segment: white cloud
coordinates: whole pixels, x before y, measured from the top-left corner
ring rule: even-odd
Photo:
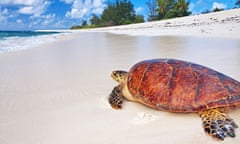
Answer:
[[[94,0],[93,3],[93,7],[101,7],[103,3],[103,1],[101,0]]]
[[[0,23],[5,22],[7,21],[9,12],[8,13],[8,9],[6,8],[2,10],[1,11],[1,6],[0,9]]]
[[[73,0],[64,0],[64,2],[69,3],[72,1],[72,8],[70,12],[69,10],[66,14],[67,17],[74,18],[83,18],[83,17],[91,15],[93,13],[98,14],[102,13],[102,10],[103,12],[105,6],[104,1],[105,0],[75,0],[71,1]]]
[[[41,0],[1,0],[0,3],[0,4],[4,4],[19,5],[33,5],[39,3],[39,1],[43,1]]]
[[[0,0],[0,4],[5,5],[11,5],[18,8],[18,13],[23,14],[29,15],[33,15],[34,17],[38,17],[44,13],[49,5],[50,5],[50,1],[48,0]]]
[[[54,28],[66,28],[66,21],[64,20],[60,20],[58,21],[52,25]]]
[[[54,25],[58,22],[56,16],[56,14],[54,13],[52,14],[50,14],[42,15],[38,17],[33,17],[31,18],[35,20],[32,20],[28,25],[28,27],[32,29],[44,29],[54,27],[53,25]]]
[[[226,7],[226,5],[222,3],[214,2],[212,8],[212,10],[216,8],[221,9],[225,9]]]
[[[1,13],[4,15],[8,15],[9,13],[8,9],[6,7]]]
[[[50,4],[50,2],[45,0],[38,0],[37,2],[33,3],[31,4],[33,5],[25,6],[19,9],[19,13],[33,15],[33,17],[38,17],[42,15],[44,12],[45,14],[45,12],[47,8]]]
[[[141,14],[144,10],[144,8],[142,7],[137,7],[135,10],[136,14]]]
[[[45,29],[50,27],[54,28],[53,24],[54,25],[59,21],[55,13],[47,13],[47,9],[50,5],[51,4],[51,0],[0,0],[0,29],[5,29],[9,27],[13,27],[17,29]],[[26,20],[22,19],[26,17]],[[2,8],[2,7],[6,7],[7,8]]]
[[[56,14],[49,14],[44,16],[43,15],[44,21],[43,20],[42,25],[48,25],[54,22],[55,20]]]
[[[43,16],[45,19],[54,19],[56,15],[57,14],[50,14]]]
[[[7,17],[3,15],[0,14],[0,23],[5,22],[7,19]]]
[[[68,4],[72,3],[74,0],[59,0]]]
[[[34,12],[33,11],[33,7],[31,6],[25,6],[27,7],[23,7],[19,9],[19,13],[24,14],[33,14]]]
[[[36,19],[35,21],[31,21],[29,25],[29,28],[35,28],[35,26],[39,26],[39,24],[41,21],[41,19]]]
[[[24,22],[20,19],[18,19],[17,18],[16,23],[20,24]]]

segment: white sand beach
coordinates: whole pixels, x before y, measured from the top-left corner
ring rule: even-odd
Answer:
[[[123,144],[157,144],[161,143],[174,144],[193,144],[197,143],[204,144],[240,144],[240,128],[236,129],[236,138],[227,138],[223,141],[217,141],[205,134],[202,127],[201,120],[197,114],[180,114],[157,111],[143,106],[139,104],[126,101],[122,110],[117,111],[112,109],[107,100],[112,88],[118,84],[110,78],[111,71],[116,69],[127,70],[138,61],[156,58],[174,58],[194,62],[214,69],[240,81],[240,17],[240,11],[238,9],[205,15],[193,16],[156,22],[116,27],[77,31],[56,40],[28,50],[5,53],[0,54],[0,144]],[[228,113],[240,127],[240,109]],[[208,16],[220,18],[215,24]],[[192,26],[192,21],[199,21],[202,25]],[[221,23],[221,19],[230,19],[234,19]],[[175,26],[182,23],[184,26]],[[130,34],[131,36],[118,34]]]
[[[105,28],[99,28],[92,31],[100,31],[109,32],[117,34],[124,34],[137,36],[141,35],[148,36],[164,36],[168,35],[175,36],[193,36],[210,37],[233,38],[240,38],[240,9],[234,9],[230,10],[219,12],[191,16],[165,20],[152,22],[147,22],[143,24],[137,24],[122,26],[117,26]]]

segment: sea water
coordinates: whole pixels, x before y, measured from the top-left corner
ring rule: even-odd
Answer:
[[[9,52],[14,51],[23,50],[37,46],[44,43],[53,41],[57,39],[57,37],[61,35],[62,33],[54,31],[0,31],[0,53]]]

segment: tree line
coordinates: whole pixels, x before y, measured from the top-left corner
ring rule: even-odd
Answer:
[[[189,2],[188,2],[185,0],[148,0],[146,3],[147,6],[149,10],[149,16],[148,21],[158,20],[172,18],[186,16],[190,15],[191,13],[189,10]]]
[[[148,21],[151,21],[165,19],[177,17],[186,16],[190,15],[193,12],[189,11],[189,1],[183,0],[148,0],[146,3],[149,13]],[[205,10],[201,12],[202,14],[207,13],[221,11],[222,11],[225,9],[216,7],[212,10]],[[239,7],[240,9],[240,0],[236,0],[235,5],[237,7],[233,7],[235,8]]]
[[[134,9],[134,5],[132,4],[130,0],[117,0],[113,3],[110,3],[104,10],[102,14],[103,15],[99,15],[93,14],[90,20],[89,21],[90,25],[86,20],[82,21],[82,25],[80,25],[72,26],[71,29],[90,28],[101,27],[112,26],[129,24],[138,23],[144,22],[144,16],[140,15],[137,15]],[[148,21],[152,21],[157,20],[166,19],[185,16],[191,15],[192,13],[189,9],[189,2],[185,0],[147,0],[146,5],[148,9]],[[211,11],[207,10],[202,12],[202,13],[206,13],[220,11],[225,10],[223,9],[215,8],[215,9]],[[236,0],[235,5],[240,8],[240,0]]]
[[[71,29],[85,28],[102,27],[109,26],[122,25],[136,23],[144,22],[144,17],[141,15],[137,15],[134,9],[134,5],[128,0],[116,0],[115,3],[108,4],[108,5],[104,10],[102,14],[102,15],[99,16],[95,14],[93,14],[90,20],[90,24],[88,25],[86,20],[83,21],[81,26],[72,26]]]

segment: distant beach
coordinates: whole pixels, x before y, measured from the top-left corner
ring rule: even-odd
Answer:
[[[0,144],[97,144],[154,144],[158,143],[169,144],[193,144],[197,143],[204,144],[240,144],[240,132],[237,128],[235,138],[227,138],[223,141],[217,141],[204,133],[200,117],[196,114],[180,114],[157,111],[132,102],[126,101],[123,105],[123,109],[118,111],[112,109],[108,102],[109,95],[116,83],[110,76],[112,70],[128,70],[135,63],[146,59],[161,58],[174,58],[194,62],[212,68],[240,81],[240,36],[239,9],[221,12],[146,23],[122,26],[74,31],[70,30],[63,30],[69,34],[54,38],[50,36],[55,41],[45,42],[38,45],[32,45],[26,50],[22,50],[0,53]],[[229,115],[240,127],[240,110],[229,111]],[[20,41],[19,46],[25,46]],[[34,41],[40,38],[35,36]],[[26,41],[26,45],[31,44]],[[17,42],[13,41],[8,44]]]
[[[137,24],[121,26],[116,26],[112,27],[102,28],[95,29],[90,31],[108,32],[116,34],[125,34],[135,36],[190,36],[207,37],[230,38],[240,39],[240,9],[233,9],[231,10],[222,11],[218,12],[215,12],[207,14],[203,14],[191,16],[177,18],[165,20]]]

